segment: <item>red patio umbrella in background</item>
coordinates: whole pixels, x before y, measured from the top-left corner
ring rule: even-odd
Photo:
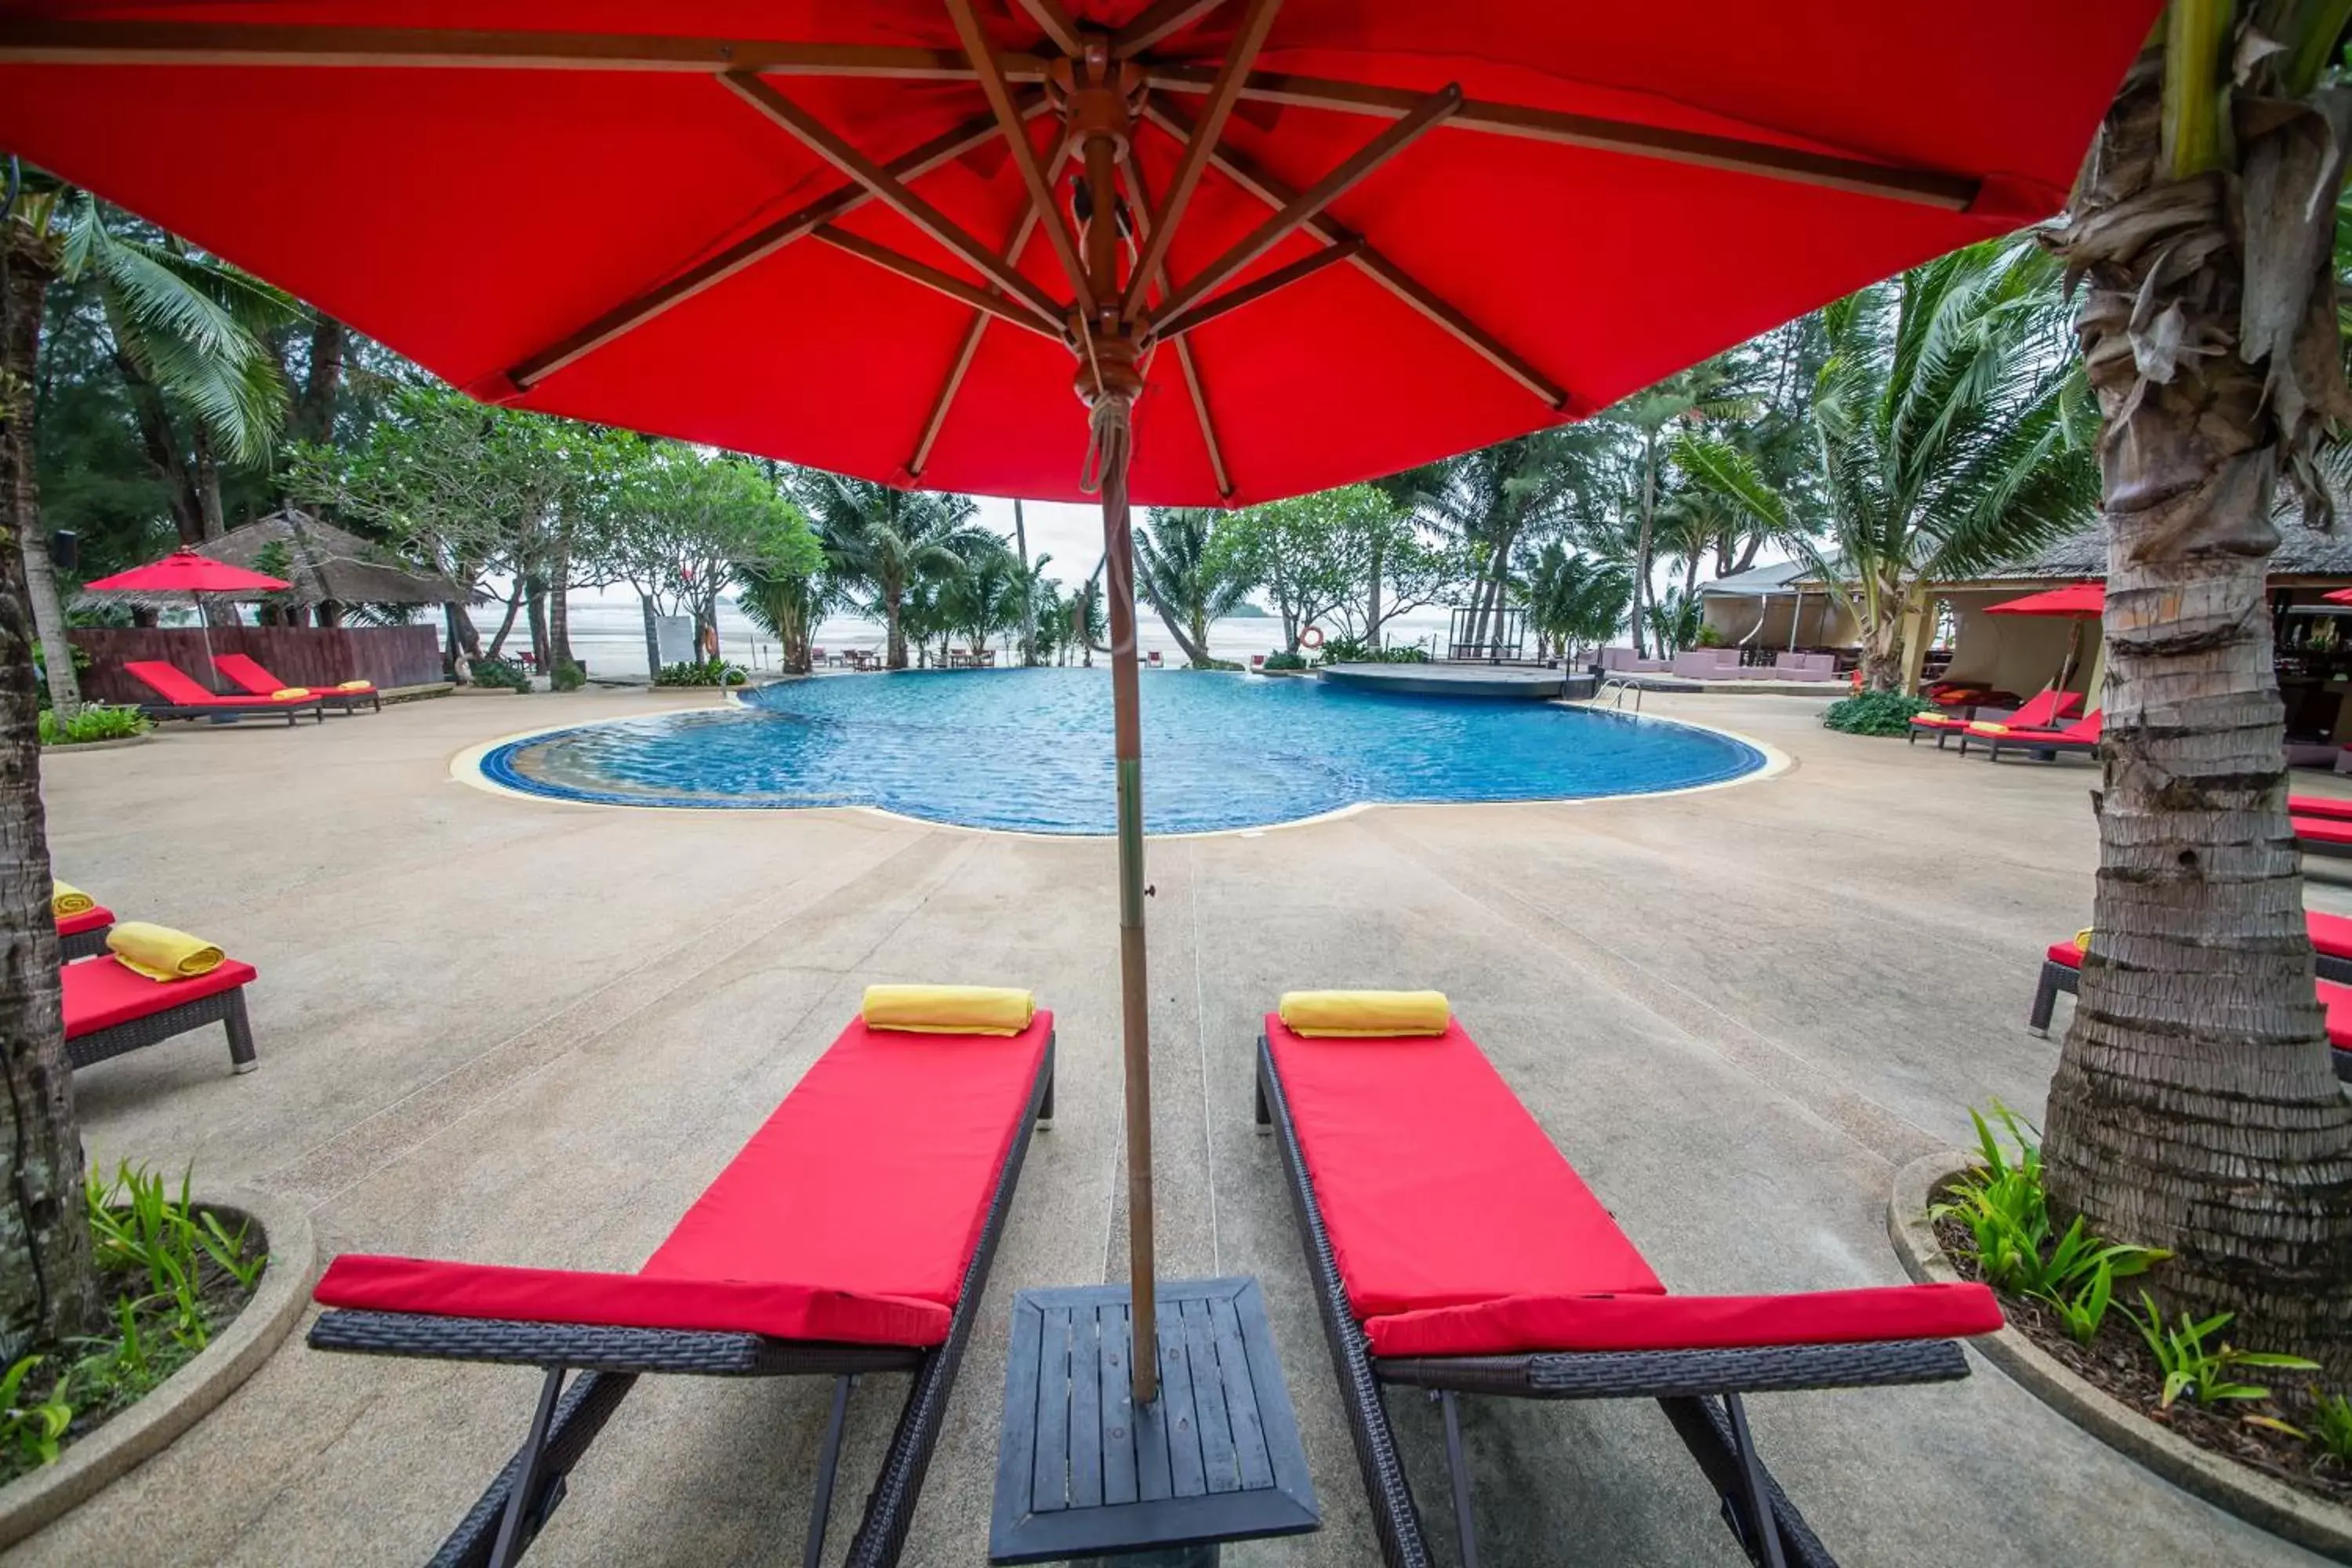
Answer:
[[[2063,689],[2079,658],[2082,621],[2100,619],[2104,613],[2104,582],[2084,582],[2031,595],[1986,607],[1988,614],[2074,618],[2077,623],[2071,633],[2067,651],[2053,688]]]
[[[206,653],[208,687],[218,688],[208,625],[203,615],[205,598],[251,599],[292,587],[289,582],[211,559],[184,545],[161,560],[84,584],[84,592],[136,594],[163,599],[184,596],[197,609]]]
[[[2161,0],[1984,0],[1962,9],[1899,0],[1694,0],[1674,5],[1401,0],[840,0],[290,1],[275,4],[49,4],[0,21],[0,142],[291,289],[480,396],[915,485],[1034,498],[1102,497],[1114,656],[1134,1337],[1151,1343],[1153,1273],[1140,777],[1129,503],[1243,504],[1360,479],[1592,412],[1662,376],[1905,266],[2054,213]],[[1135,1356],[1135,1394],[1154,1397],[1153,1357]]]

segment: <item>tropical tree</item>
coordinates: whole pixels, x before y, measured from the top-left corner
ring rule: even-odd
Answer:
[[[1606,425],[1591,422],[1511,439],[1381,481],[1388,495],[1454,542],[1460,552],[1454,570],[1461,576],[1474,578],[1469,640],[1483,644],[1508,594],[1516,553],[1522,542],[1564,531],[1604,483],[1616,432]]]
[[[1401,531],[1395,500],[1379,486],[1357,484],[1273,502],[1231,515],[1213,534],[1207,554],[1209,568],[1221,579],[1245,583],[1264,590],[1282,623],[1286,650],[1296,652],[1304,630],[1360,603],[1370,584],[1377,547]]]
[[[955,571],[940,579],[940,615],[946,628],[966,639],[969,651],[976,655],[986,651],[991,636],[1002,633],[1019,634],[1024,623],[1024,591],[1028,585],[1015,554],[1002,539],[983,535],[984,542],[971,548]]]
[[[624,501],[599,546],[609,569],[629,582],[662,613],[690,615],[695,623],[698,647],[715,644],[719,594],[748,569],[768,578],[814,575],[824,565],[821,551],[801,510],[753,460],[730,455],[710,456],[685,444],[661,441],[627,479]]]
[[[1748,513],[1790,541],[1843,602],[1861,631],[1865,685],[1893,690],[1900,682],[1902,626],[1929,581],[1961,578],[2083,522],[2096,500],[2081,371],[2064,352],[2065,310],[2053,264],[2034,248],[2001,240],[1963,249],[1842,300],[1822,313],[1830,353],[1812,392],[1812,418],[1827,513],[1827,538],[1816,542],[1801,531],[1794,498],[1767,479],[1751,456],[1733,442],[1695,430],[1674,438],[1671,458],[1696,487]]]
[[[801,502],[825,539],[831,566],[868,610],[885,620],[887,668],[908,668],[907,635],[900,623],[910,584],[925,574],[951,574],[961,566],[962,553],[990,537],[971,523],[978,508],[970,498],[907,490],[818,470],[803,470],[799,487]]]
[[[1697,644],[1703,626],[1703,603],[1692,590],[1670,586],[1666,591],[1644,605],[1644,615],[1660,658],[1671,658]]]
[[[2352,1366],[2352,1107],[2334,1078],[2312,971],[2286,782],[2265,583],[2277,476],[2325,504],[2315,459],[2352,413],[2329,247],[2345,177],[2348,89],[2339,75],[2349,5],[2273,0],[2177,0],[2108,112],[2053,249],[2084,287],[2077,334],[2104,423],[2099,444],[2109,550],[2100,872],[2079,1000],[2050,1092],[2044,1156],[2054,1205],[2113,1238],[2171,1249],[2159,1283],[2190,1312],[2235,1311],[2232,1340],[2319,1359],[2342,1378]]]
[[[1098,563],[1094,574],[1066,595],[1062,605],[1066,647],[1077,652],[1085,668],[1091,668],[1094,651],[1107,651],[1107,606],[1101,581],[1102,564]]]
[[[1154,606],[1192,668],[1208,668],[1219,666],[1208,649],[1209,625],[1237,608],[1254,584],[1243,573],[1240,552],[1213,547],[1222,513],[1204,508],[1155,508],[1147,522],[1134,530],[1135,577],[1139,595]]]
[[[1643,654],[1644,600],[1649,595],[1657,506],[1660,498],[1661,465],[1672,426],[1696,426],[1706,420],[1747,416],[1757,411],[1745,365],[1735,355],[1720,355],[1682,371],[1622,401],[1603,413],[1595,423],[1632,431],[1639,439],[1639,482],[1634,499],[1638,521],[1633,540],[1633,595],[1631,618],[1636,655]]]
[[[1557,540],[1547,542],[1537,555],[1525,587],[1529,623],[1538,633],[1539,658],[1555,649],[1571,659],[1586,649],[1605,645],[1624,622],[1632,590],[1631,572],[1626,567],[1578,552]]]

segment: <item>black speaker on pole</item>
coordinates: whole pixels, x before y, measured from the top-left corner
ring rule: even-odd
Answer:
[[[51,531],[48,540],[48,553],[53,569],[70,574],[79,566],[79,547],[78,533],[68,529]]]

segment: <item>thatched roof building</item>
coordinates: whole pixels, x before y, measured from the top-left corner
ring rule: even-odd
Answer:
[[[384,547],[362,539],[297,509],[290,508],[227,531],[219,539],[200,546],[199,552],[216,561],[283,577],[294,585],[284,597],[299,605],[373,604],[433,605],[467,602],[470,596],[454,582],[437,574],[416,571]]]

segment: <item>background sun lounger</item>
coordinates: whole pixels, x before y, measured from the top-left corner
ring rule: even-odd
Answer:
[[[2314,911],[2305,912],[2314,951],[2319,999],[2327,1011],[2326,1026],[2337,1078],[2352,1082],[2352,919]],[[2052,943],[2046,951],[2034,999],[2029,1013],[2029,1031],[2046,1039],[2058,994],[2078,994],[2082,952],[2070,939]]]
[[[2081,694],[2046,689],[2035,695],[2007,717],[1995,721],[2013,728],[2033,730],[2045,729],[2072,715],[2082,703]],[[1966,717],[1948,712],[1934,711],[1916,714],[1909,721],[1908,743],[1915,743],[1923,733],[1936,733],[1938,751],[1951,735],[1963,731],[1969,723],[1985,721],[1974,714]]]
[[[1276,1133],[1378,1532],[1390,1568],[1422,1568],[1432,1560],[1381,1398],[1383,1384],[1440,1392],[1457,1532],[1465,1563],[1475,1563],[1468,1484],[1454,1400],[1460,1392],[1546,1399],[1654,1397],[1717,1491],[1737,1537],[1754,1561],[1822,1565],[1833,1561],[1764,1468],[1747,1422],[1742,1394],[1950,1380],[1968,1375],[1967,1359],[1948,1336],[1992,1331],[2001,1321],[1992,1294],[1979,1285],[1907,1286],[1751,1298],[1674,1298],[1456,1021],[1439,1037],[1309,1040],[1269,1016],[1259,1050],[1257,1119]]]
[[[1960,754],[1966,755],[1972,742],[1988,752],[1990,759],[1997,763],[2003,750],[2028,750],[2053,761],[2061,752],[2096,755],[2103,729],[2103,711],[2094,710],[2082,720],[2061,728],[2036,730],[2011,728],[1997,730],[1979,722],[1964,728],[1960,735]]]
[[[242,989],[258,975],[253,966],[230,959],[203,975],[161,982],[141,975],[108,955],[65,963],[61,970],[64,1022],[68,1058],[76,1068],[161,1042],[215,1022],[225,1024],[234,1072],[252,1071],[257,1060]]]
[[[1013,1037],[885,1031],[854,1021],[691,1207],[637,1274],[592,1273],[344,1255],[329,1267],[314,1295],[326,1307],[309,1337],[316,1349],[537,1366],[545,1373],[527,1440],[443,1546],[436,1563],[509,1563],[530,1543],[564,1495],[565,1479],[640,1373],[732,1376],[824,1375],[837,1380],[818,1467],[806,1561],[819,1557],[852,1378],[866,1372],[909,1371],[909,1390],[846,1562],[867,1568],[897,1563],[1021,1169],[1030,1127],[1053,1114],[1052,1015],[1041,1012]]]
[[[139,704],[140,712],[151,718],[246,717],[268,713],[283,713],[291,726],[306,710],[324,722],[323,700],[316,695],[284,700],[220,696],[208,691],[175,666],[157,660],[126,660],[123,669],[163,699],[158,702]]]
[[[2327,816],[2291,816],[2291,826],[2299,849],[2305,854],[2325,858],[2352,858],[2352,820]]]
[[[213,662],[219,674],[245,692],[257,697],[271,699],[277,691],[299,685],[279,679],[247,656],[231,653],[215,655]],[[356,711],[358,703],[369,702],[377,712],[382,709],[381,694],[372,682],[359,681],[329,688],[310,688],[310,691],[327,703],[338,704],[346,715]]]
[[[106,938],[115,918],[110,910],[103,906],[95,906],[78,914],[57,917],[55,921],[61,959],[68,961],[90,957],[106,952]]]

